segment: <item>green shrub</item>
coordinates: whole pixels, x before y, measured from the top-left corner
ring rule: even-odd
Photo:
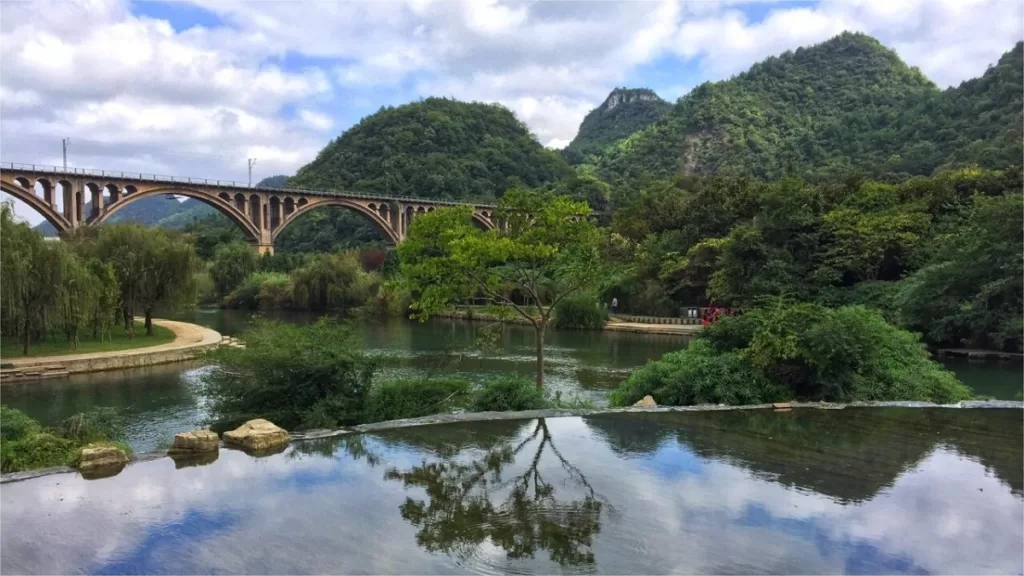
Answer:
[[[598,303],[596,296],[590,294],[576,294],[563,299],[555,306],[554,315],[554,327],[562,329],[574,329],[599,330],[603,328],[608,318],[608,311]]]
[[[360,422],[377,364],[362,352],[357,335],[349,328],[330,318],[323,318],[313,324],[302,326],[259,319],[240,337],[247,345],[243,348],[222,347],[209,352],[215,367],[203,377],[203,392],[210,400],[210,412],[214,425],[239,422],[253,418],[265,418],[287,429],[299,427],[336,427]]]
[[[373,301],[373,311],[377,316],[384,317],[405,317],[409,314],[409,310],[412,300],[412,296],[408,289],[396,284],[389,283],[381,284]]]
[[[123,421],[118,412],[115,408],[101,408],[94,411],[76,414],[64,420],[59,427],[61,436],[78,444],[86,444],[94,442],[111,442],[123,440],[125,437]]]
[[[74,441],[43,432],[34,434],[17,441],[2,441],[0,448],[0,472],[4,473],[42,468],[72,465],[75,459],[77,447]]]
[[[224,306],[228,308],[248,309],[250,310],[284,308],[291,306],[291,294],[290,279],[287,274],[276,272],[255,272],[249,276],[224,299]]]
[[[661,405],[727,404],[754,404],[788,399],[786,390],[780,386],[773,384],[737,353],[715,353],[706,340],[697,339],[686,349],[666,354],[658,361],[652,362],[632,373],[626,381],[610,394],[609,403],[614,406],[629,406],[649,394]]]
[[[371,390],[367,400],[364,421],[374,422],[416,417],[451,411],[451,409],[465,405],[469,394],[469,382],[461,379],[441,378],[429,378],[425,379],[403,379],[383,381],[375,384]]]
[[[293,272],[293,301],[297,307],[309,310],[338,310],[342,311],[362,306],[378,293],[379,275],[364,271],[356,253],[343,252],[332,254],[320,254],[310,258],[307,263]]]
[[[19,410],[0,405],[0,441],[14,441],[19,440],[37,433],[41,431],[41,427],[36,421]]]
[[[726,317],[703,331],[702,336],[683,351],[671,353],[635,372],[612,395],[613,405],[627,405],[650,393],[659,404],[689,404],[709,402],[744,404],[793,399],[813,401],[882,401],[905,400],[951,403],[971,398],[970,390],[932,359],[916,335],[888,324],[878,312],[859,306],[830,309],[814,304],[775,304],[735,317]]]
[[[484,387],[477,391],[473,398],[472,407],[473,411],[513,411],[539,409],[547,407],[548,403],[543,390],[537,387],[535,383],[527,377],[519,375],[510,375],[493,379],[487,382]]]

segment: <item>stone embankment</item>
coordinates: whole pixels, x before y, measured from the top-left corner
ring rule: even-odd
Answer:
[[[519,420],[626,413],[653,413],[746,410],[772,410],[777,412],[804,409],[840,410],[850,408],[904,407],[909,408],[974,409],[1013,409],[1024,410],[1024,402],[999,400],[967,401],[946,405],[914,401],[833,403],[821,402],[792,402],[737,406],[717,405],[675,406],[658,406],[654,400],[645,398],[643,405],[623,408],[569,409],[548,409],[506,412],[447,413],[421,417],[358,425],[347,428],[290,433],[265,420],[252,420],[233,431],[224,434],[225,445],[242,447],[256,456],[267,455],[284,449],[288,443],[347,435],[437,424],[503,420]],[[52,474],[76,472],[72,467],[52,468],[11,473],[0,476],[0,484],[24,480]],[[205,460],[195,461],[183,460],[180,466],[176,457],[176,467],[210,464],[217,459],[217,451],[208,449],[201,455]],[[151,453],[133,457],[132,462],[148,461],[168,456],[164,453]],[[207,443],[206,448],[213,448],[213,444]],[[204,441],[212,438],[204,436]],[[235,437],[229,440],[229,434]]]
[[[671,317],[626,316],[614,315],[608,321],[602,330],[652,334],[677,335],[694,335],[703,327],[698,323],[693,323],[692,319]],[[478,310],[464,308],[441,313],[439,317],[458,319],[472,321],[493,323],[498,322],[515,324],[530,325],[530,321],[518,315],[505,317]]]
[[[38,357],[2,359],[6,368],[0,369],[0,382],[18,381],[62,377],[75,373],[105,371],[149,366],[193,359],[205,349],[221,344],[224,340],[221,334],[214,330],[190,323],[159,319],[154,319],[152,323],[175,332],[175,340],[169,343],[140,348],[113,351]]]

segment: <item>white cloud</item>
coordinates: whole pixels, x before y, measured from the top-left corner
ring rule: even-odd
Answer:
[[[795,6],[784,2],[760,4],[753,19],[747,1],[567,2],[466,1],[346,2],[249,2],[242,0],[193,0],[194,4],[217,15],[224,25],[177,30],[167,21],[133,14],[127,0],[0,2],[0,140],[6,161],[59,162],[59,138],[72,137],[71,165],[132,169],[244,180],[246,156],[254,149],[267,150],[266,169],[289,173],[311,159],[336,131],[377,105],[437,96],[501,103],[516,113],[545,146],[560,146],[573,139],[581,118],[619,84],[645,85],[645,66],[655,66],[659,85],[672,87],[663,96],[673,99],[699,83],[735,75],[766,56],[824,40],[846,29],[873,34],[943,87],[978,75],[1023,36],[1021,3],[1007,0],[852,0]],[[670,55],[684,63],[678,70],[668,69],[661,57]]]

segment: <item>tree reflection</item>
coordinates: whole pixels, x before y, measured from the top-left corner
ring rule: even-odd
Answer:
[[[428,501],[409,498],[399,507],[402,517],[418,529],[416,542],[427,550],[468,557],[485,541],[502,548],[510,560],[533,558],[538,550],[546,550],[551,560],[563,566],[585,566],[593,564],[592,537],[599,532],[603,504],[582,472],[565,458],[555,445],[545,419],[540,419],[530,434],[516,445],[507,442],[485,451],[482,457],[469,461],[446,460],[421,464],[407,471],[388,470],[385,478],[402,481],[406,487],[419,487],[426,491]],[[574,490],[574,500],[560,501],[556,494],[556,487]],[[508,474],[521,456],[526,460],[525,469],[514,474]],[[553,456],[558,466],[543,466],[545,452]]]

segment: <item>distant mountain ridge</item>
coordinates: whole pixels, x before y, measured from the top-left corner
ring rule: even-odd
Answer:
[[[943,91],[872,37],[857,33],[844,33],[826,42],[768,58],[730,80],[703,84],[684,97],[663,118],[607,149],[595,163],[601,176],[610,182],[626,183],[669,178],[679,174],[740,174],[772,180],[788,173],[818,178],[858,168],[875,177],[896,178],[929,173],[942,166],[974,163],[994,169],[1021,159],[1022,70],[1024,66],[1020,42],[980,78]]]
[[[579,164],[589,155],[599,153],[609,146],[643,129],[664,117],[671,110],[672,105],[659,97],[654,91],[646,88],[634,89],[616,88],[608,96],[602,104],[587,114],[581,124],[576,136],[562,153],[571,164]]]

